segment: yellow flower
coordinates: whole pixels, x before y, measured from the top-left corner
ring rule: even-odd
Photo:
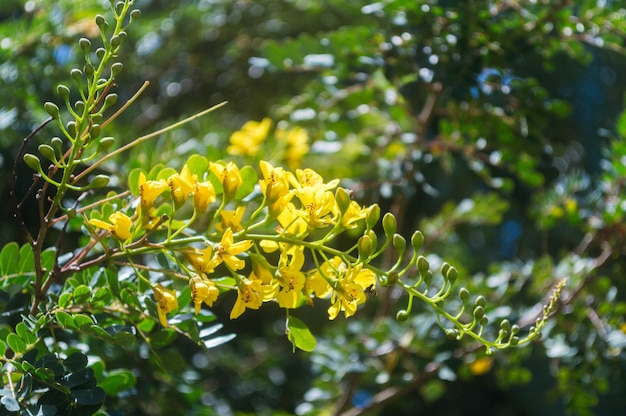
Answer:
[[[333,180],[325,184],[322,177],[318,173],[311,169],[308,168],[303,170],[301,169],[297,169],[295,175],[289,172],[289,180],[292,185],[297,189],[310,186],[315,187],[322,187],[328,190],[335,188],[340,182],[338,179]]]
[[[213,281],[195,276],[190,279],[190,287],[196,315],[199,313],[202,304],[204,301],[210,308],[219,295],[219,290]]]
[[[490,371],[493,365],[493,357],[481,357],[468,364],[469,369],[472,375],[478,376],[485,374]]]
[[[363,269],[361,263],[357,265],[348,268],[344,263],[341,263],[339,268],[338,279],[331,297],[332,304],[328,310],[330,320],[335,319],[340,311],[344,311],[346,318],[352,316],[356,311],[358,305],[364,303],[367,298],[365,294],[366,289],[371,290],[376,284],[375,274],[370,269]]]
[[[205,212],[209,205],[216,200],[216,195],[215,190],[212,184],[208,182],[198,182],[194,183],[194,189],[193,193],[194,201],[194,206],[196,210],[201,213]]]
[[[294,254],[290,256],[283,254],[279,263],[278,274],[277,279],[279,282],[281,290],[276,294],[276,299],[280,307],[291,309],[296,307],[299,295],[304,287],[305,283],[305,277],[301,270],[304,263],[304,258],[303,249],[292,250]]]
[[[357,222],[360,220],[365,218],[369,207],[362,207],[355,201],[351,201],[349,205],[347,210],[342,219],[342,225],[347,229],[349,229],[357,227]]]
[[[213,272],[215,267],[220,263],[216,263],[213,259],[213,249],[210,245],[205,248],[200,250],[195,248],[193,251],[189,251],[185,253],[189,261],[197,272],[209,274]]]
[[[211,264],[224,262],[231,270],[239,270],[245,268],[245,261],[235,256],[250,249],[254,243],[250,240],[245,240],[240,242],[234,243],[233,232],[231,228],[227,228],[224,232],[220,243],[216,244],[214,248],[215,253]]]
[[[230,319],[235,319],[241,315],[245,310],[247,308],[258,310],[266,296],[266,292],[272,289],[263,285],[261,279],[249,279],[243,278],[238,286],[238,292],[237,299],[230,315]]]
[[[290,169],[294,169],[298,167],[303,156],[308,153],[309,149],[308,142],[309,139],[306,131],[300,127],[296,127],[290,130],[278,129],[276,131],[276,140],[284,145],[285,149],[285,159]]]
[[[223,185],[224,195],[228,198],[233,198],[236,194],[243,181],[238,167],[232,162],[228,162],[226,165],[210,162],[210,169],[222,184]]]
[[[233,133],[230,138],[231,145],[227,147],[227,152],[232,155],[247,156],[253,156],[258,153],[261,145],[266,138],[273,122],[268,118],[264,118],[261,122],[251,121],[246,122],[239,131]]]
[[[287,204],[291,199],[293,195],[289,190],[289,177],[286,171],[280,167],[274,167],[269,163],[261,160],[260,165],[264,179],[258,181],[262,192],[266,199],[270,215],[275,216],[279,215],[285,208]]]
[[[128,216],[121,212],[117,211],[111,215],[108,219],[110,223],[100,220],[96,219],[90,219],[89,222],[93,226],[107,230],[117,238],[123,241],[128,239],[132,235],[130,230],[132,225],[132,220]]]
[[[174,310],[178,307],[178,300],[175,291],[166,288],[160,284],[153,286],[153,291],[158,308],[158,313],[159,319],[162,325],[166,327],[168,326],[167,318],[166,314]]]
[[[194,185],[196,180],[185,163],[180,173],[177,173],[170,176],[167,181],[170,188],[171,196],[176,206],[178,207],[182,205],[190,194],[194,191]]]
[[[333,259],[322,264],[320,268],[315,270],[315,272],[306,279],[305,289],[308,293],[312,293],[319,298],[323,298],[327,296],[331,293],[332,289],[328,281],[336,278],[338,271],[340,267],[345,268],[345,265],[339,257],[334,257]]]
[[[305,220],[310,228],[322,228],[332,224],[335,220],[334,216],[336,203],[334,193],[325,189],[322,185],[316,186],[309,186],[298,189],[295,192],[302,205],[302,209],[297,211]]]
[[[233,232],[236,232],[242,230],[241,221],[243,217],[245,210],[245,206],[239,206],[234,210],[224,210],[220,211],[220,215],[222,219],[220,224],[216,224],[216,229],[219,231],[223,231],[228,228],[231,228]]]
[[[143,172],[141,172],[139,178],[139,188],[141,203],[141,207],[144,212],[148,212],[151,207],[156,199],[168,186],[166,182],[162,180],[156,181],[147,181],[145,176]]]

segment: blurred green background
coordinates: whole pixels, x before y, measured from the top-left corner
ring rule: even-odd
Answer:
[[[626,175],[626,120],[624,116],[626,5],[623,1],[415,1],[269,0],[265,1],[175,0],[135,0],[143,15],[132,27],[119,59],[125,66],[117,81],[120,102],[127,101],[146,79],[151,87],[105,131],[122,144],[226,100],[228,106],[129,152],[106,167],[122,181],[131,169],[160,163],[179,168],[191,153],[254,164],[256,160],[226,155],[230,134],[247,121],[270,117],[279,125],[306,128],[312,148],[300,165],[314,168],[327,179],[339,177],[361,203],[377,203],[397,216],[401,232],[408,237],[417,228],[426,235],[425,252],[435,268],[444,259],[458,268],[465,287],[487,297],[493,307],[487,316],[532,324],[540,304],[559,278],[569,279],[559,312],[540,341],[530,347],[496,354],[485,373],[474,365],[483,355],[471,342],[447,341],[430,312],[417,306],[406,323],[392,319],[407,301],[393,290],[381,290],[355,318],[328,323],[324,307],[306,310],[306,320],[319,340],[315,353],[290,352],[277,306],[228,322],[230,301],[219,301],[214,310],[227,330],[238,334],[235,340],[206,352],[182,341],[162,352],[170,364],[168,375],[140,347],[121,355],[92,344],[93,353],[107,357],[109,367],[130,368],[139,377],[137,386],[106,402],[108,414],[222,414],[345,414],[532,415],[575,414],[622,415],[626,410],[626,315],[626,240],[624,179]],[[24,242],[13,220],[8,190],[15,156],[22,141],[45,118],[44,101],[61,102],[54,92],[58,83],[68,82],[70,69],[81,64],[78,38],[98,39],[93,17],[109,9],[107,0],[3,0],[0,6],[0,157],[2,205],[0,243]],[[30,185],[30,171],[18,163],[18,194],[24,195]],[[54,129],[46,126],[28,145],[28,150],[49,139]]]

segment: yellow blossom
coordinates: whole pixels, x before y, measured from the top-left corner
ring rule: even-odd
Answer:
[[[340,311],[344,311],[346,317],[352,316],[356,311],[358,305],[364,303],[367,298],[365,294],[366,289],[371,290],[376,284],[375,274],[371,270],[362,268],[362,264],[350,267],[346,266],[342,263],[339,270],[338,277],[331,299],[332,304],[328,310],[330,320],[335,319]]]
[[[139,178],[139,188],[141,203],[141,207],[144,212],[148,212],[152,206],[154,202],[162,192],[168,188],[168,186],[166,182],[162,180],[156,181],[147,181],[144,173],[141,171]]]
[[[219,295],[219,290],[212,280],[202,278],[198,276],[195,276],[190,279],[190,287],[195,309],[195,314],[199,313],[202,304],[204,301],[210,308]]]
[[[176,206],[181,206],[187,198],[194,190],[194,185],[196,181],[195,177],[191,173],[186,164],[185,163],[180,173],[176,173],[170,176],[167,181],[170,188],[171,196]]]
[[[345,265],[339,257],[334,257],[333,259],[324,263],[311,275],[306,279],[305,288],[308,293],[312,293],[319,298],[323,298],[327,296],[331,293],[332,289],[327,280],[335,279],[340,268],[345,268]]]
[[[321,175],[309,168],[305,169],[297,169],[295,175],[289,172],[289,180],[293,187],[297,189],[310,186],[315,187],[322,187],[328,190],[334,189],[339,183],[338,179],[333,180],[327,183],[325,183]]]
[[[117,211],[110,215],[107,222],[97,219],[90,219],[89,222],[93,226],[107,230],[117,238],[123,241],[131,237],[131,232],[132,220],[128,216],[121,212]]]
[[[162,325],[166,327],[168,326],[167,317],[168,313],[174,310],[178,307],[178,301],[175,290],[168,289],[159,284],[153,287],[153,291],[158,308],[158,313],[159,319]]]
[[[355,201],[351,201],[342,219],[342,225],[347,229],[351,229],[356,227],[358,221],[365,218],[369,207],[362,207]]]
[[[193,195],[194,201],[194,206],[197,211],[201,213],[205,212],[210,204],[216,200],[216,195],[215,190],[213,186],[210,182],[206,181],[207,182],[195,182],[194,185]]]
[[[210,162],[210,169],[215,175],[223,186],[224,195],[228,198],[234,198],[239,187],[243,182],[239,169],[233,162],[228,162],[226,165]]]
[[[215,267],[220,263],[216,263],[213,259],[213,249],[210,245],[205,248],[203,249],[194,249],[185,253],[187,258],[196,271],[200,273],[204,273],[209,274],[213,272]]]
[[[481,357],[468,364],[469,370],[473,375],[477,376],[485,374],[490,371],[493,365],[493,357]]]
[[[303,248],[293,250],[293,255],[289,256],[285,254],[281,255],[280,265],[278,269],[277,276],[280,286],[280,290],[276,295],[276,299],[280,307],[291,309],[297,307],[298,298],[305,284],[305,277],[301,270],[304,263],[304,259]]]
[[[298,189],[295,192],[302,205],[302,209],[296,212],[302,216],[310,228],[321,228],[332,224],[335,220],[334,216],[336,203],[334,193],[325,189],[322,185],[316,186],[309,186]]]
[[[279,143],[282,143],[285,148],[285,159],[290,169],[294,169],[298,167],[303,156],[308,153],[309,149],[308,143],[309,139],[306,131],[300,127],[296,127],[288,130],[280,129],[276,129],[276,138]]]
[[[220,211],[221,223],[215,225],[218,231],[223,231],[228,228],[231,228],[234,233],[243,229],[241,223],[245,210],[245,206],[239,206],[234,210],[224,210]]]
[[[266,138],[273,122],[268,118],[264,118],[261,122],[253,121],[249,121],[244,124],[240,130],[233,133],[230,138],[231,145],[227,147],[227,152],[232,155],[247,156],[255,156],[259,151],[261,145]]]
[[[289,177],[286,171],[280,167],[274,167],[269,163],[261,160],[260,165],[264,179],[258,181],[262,192],[268,204],[268,208],[270,215],[275,216],[279,215],[285,208],[287,204],[291,199],[293,195],[289,190]]]
[[[254,309],[258,309],[261,305],[266,296],[265,293],[272,288],[263,285],[261,279],[251,279],[243,278],[238,286],[238,292],[237,299],[230,315],[230,319],[235,319],[241,315],[245,310],[247,308]]]
[[[246,240],[234,243],[233,232],[231,228],[227,228],[224,232],[220,243],[216,244],[214,248],[214,255],[211,264],[217,264],[224,262],[231,270],[239,270],[245,268],[245,261],[235,256],[246,251],[253,246],[253,242],[250,240]]]

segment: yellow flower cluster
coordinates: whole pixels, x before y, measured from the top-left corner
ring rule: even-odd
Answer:
[[[174,210],[180,208],[189,198],[193,198],[193,218],[205,212],[212,203],[216,202],[211,212],[215,221],[209,220],[208,239],[195,239],[190,245],[177,244],[170,233],[161,248],[166,245],[183,256],[175,256],[182,270],[189,276],[189,286],[195,311],[199,313],[202,303],[212,306],[222,291],[236,287],[237,298],[231,312],[231,319],[237,318],[247,309],[258,309],[265,302],[275,301],[281,308],[292,309],[305,304],[312,304],[314,298],[330,298],[329,319],[335,319],[341,311],[348,317],[353,315],[376,284],[376,274],[364,265],[363,261],[350,256],[329,255],[324,239],[310,241],[309,234],[315,230],[328,228],[327,237],[358,226],[376,206],[362,207],[348,197],[346,190],[338,190],[338,179],[326,183],[318,173],[310,169],[298,169],[293,173],[262,160],[259,165],[262,176],[258,181],[258,187],[263,197],[260,207],[253,214],[246,216],[246,207],[250,202],[243,203],[234,199],[243,182],[239,168],[232,163],[208,163],[209,169],[201,180],[186,166],[166,179],[147,180],[145,174],[140,173],[138,180],[139,205],[136,224],[145,223],[160,196],[168,190]],[[133,221],[123,213],[115,212],[107,222],[94,219],[90,221],[92,225],[109,231],[120,240],[127,241],[133,234]],[[153,289],[161,323],[167,325],[166,315],[178,308],[177,292],[158,284]],[[231,286],[218,285],[212,278],[224,276],[224,272],[231,275],[235,283]],[[269,233],[251,233],[256,228],[271,229]],[[264,218],[258,220],[258,214],[265,212]],[[340,193],[345,196],[341,201],[337,197]],[[277,258],[274,265],[269,258]],[[162,226],[172,227],[171,223]]]

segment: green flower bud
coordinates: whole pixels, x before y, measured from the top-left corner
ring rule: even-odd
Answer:
[[[112,137],[105,137],[101,139],[100,140],[98,144],[98,149],[101,151],[105,151],[111,148],[114,143],[115,143],[115,139]]]
[[[409,312],[406,310],[401,310],[397,312],[396,316],[396,320],[399,321],[405,321],[407,320],[409,316]]]
[[[446,276],[446,275],[450,267],[451,267],[449,263],[445,262],[443,262],[440,269],[441,273],[445,278]]]
[[[511,329],[511,325],[509,320],[505,319],[501,321],[500,326],[501,330],[503,330],[507,332]]]
[[[80,115],[84,114],[85,108],[85,103],[82,101],[80,100],[75,102],[74,107],[77,113]]]
[[[27,166],[36,171],[39,172],[41,171],[41,164],[39,158],[35,155],[28,153],[26,153],[23,157],[23,159]]]
[[[89,39],[85,38],[80,38],[79,41],[79,46],[85,53],[89,52],[91,45],[91,43]]]
[[[57,93],[63,100],[67,100],[69,97],[70,91],[68,87],[62,84],[61,84],[57,86]]]
[[[90,128],[89,132],[91,139],[97,139],[100,135],[102,130],[100,125],[98,124],[93,124]]]
[[[119,36],[117,34],[110,39],[110,43],[112,47],[114,50],[118,48],[120,46],[121,42],[121,40]]]
[[[515,335],[519,333],[520,329],[518,325],[513,325],[511,328],[511,334]]]
[[[399,278],[399,276],[397,272],[393,271],[391,272],[389,272],[387,276],[387,285],[392,285],[397,283]]]
[[[446,277],[448,281],[452,284],[454,284],[454,283],[458,277],[458,273],[457,269],[451,266],[450,266],[448,270],[447,269]]]
[[[388,238],[392,236],[396,231],[397,227],[397,222],[395,217],[390,213],[386,213],[384,216],[382,221],[383,227],[385,234]]]
[[[459,298],[464,302],[469,298],[470,292],[464,287],[459,290]]]
[[[359,238],[358,243],[358,249],[359,257],[362,261],[366,261],[371,255],[373,251],[372,248],[372,241],[369,235],[364,235]]]
[[[419,273],[423,275],[424,274],[429,271],[429,267],[430,267],[429,263],[425,257],[423,256],[419,256],[417,262],[417,266]]]
[[[104,105],[105,108],[107,108],[113,105],[117,102],[118,96],[118,95],[114,93],[110,93],[112,94],[108,94],[105,98]]]
[[[137,19],[141,16],[141,12],[139,9],[135,9],[131,11],[130,16],[130,20],[133,21]]]
[[[488,324],[489,320],[487,316],[482,317],[479,322],[483,327],[486,327]]]
[[[124,2],[123,1],[119,1],[115,3],[115,10],[118,15],[120,15],[123,11],[124,6]]]
[[[367,228],[371,230],[373,228],[374,228],[380,217],[380,207],[376,204],[374,204],[369,207],[366,214],[366,224]]]
[[[67,126],[67,130],[71,133],[73,133],[75,134],[77,130],[76,131],[77,126],[75,121],[69,121],[66,126]]]
[[[91,119],[94,124],[102,124],[103,118],[103,116],[101,115],[93,115]]]
[[[88,77],[92,77],[95,71],[95,69],[93,65],[88,63],[86,64],[85,64],[83,69],[86,76]]]
[[[372,245],[372,250],[375,251],[378,247],[378,241],[377,236],[375,232],[371,230],[370,230],[365,234],[371,239]]]
[[[509,340],[509,344],[512,346],[517,346],[519,343],[519,337],[515,336],[514,336]]]
[[[59,111],[59,107],[55,104],[51,102],[47,102],[44,104],[44,108],[47,113],[55,119],[58,119],[60,116]]]
[[[114,76],[114,77],[121,72],[123,68],[123,64],[119,62],[115,62],[117,63],[112,64],[111,68],[112,76]]]
[[[481,295],[480,295],[476,298],[475,303],[478,306],[484,307],[486,304],[486,299]]]
[[[53,137],[51,140],[51,144],[58,154],[62,154],[63,152],[62,148],[63,144],[63,140],[58,137]]]
[[[105,31],[107,29],[108,25],[103,15],[97,14],[95,18],[96,25],[100,28],[101,31]]]
[[[70,71],[70,75],[75,81],[76,82],[80,84],[82,77],[83,72],[79,69],[75,68]]]
[[[424,237],[422,233],[419,231],[415,231],[412,236],[411,239],[411,243],[413,247],[413,248],[417,253],[421,248],[422,246],[424,241]]]
[[[426,271],[426,272],[422,274],[422,277],[427,287],[430,287],[432,280],[432,272],[429,270]]]
[[[398,234],[394,234],[393,237],[393,244],[396,249],[397,249],[401,256],[403,255],[406,248],[406,240],[402,235]]]
[[[473,316],[475,321],[479,321],[480,320],[485,316],[485,312],[483,307],[481,306],[476,306],[473,312]]]
[[[460,334],[459,330],[457,329],[446,329],[445,331],[445,335],[450,339],[457,340]]]
[[[351,202],[351,199],[349,194],[348,191],[341,187],[338,187],[335,192],[335,199],[337,203],[337,205],[341,213],[345,213],[348,209]]]
[[[56,158],[54,150],[51,145],[43,144],[42,144],[37,147],[40,153],[40,154],[50,161],[56,161]]]
[[[105,175],[101,174],[97,175],[90,181],[89,188],[100,188],[104,187],[108,184],[110,179],[109,177]]]
[[[95,53],[96,53],[97,58],[101,61],[106,53],[106,50],[103,48],[98,48]]]

